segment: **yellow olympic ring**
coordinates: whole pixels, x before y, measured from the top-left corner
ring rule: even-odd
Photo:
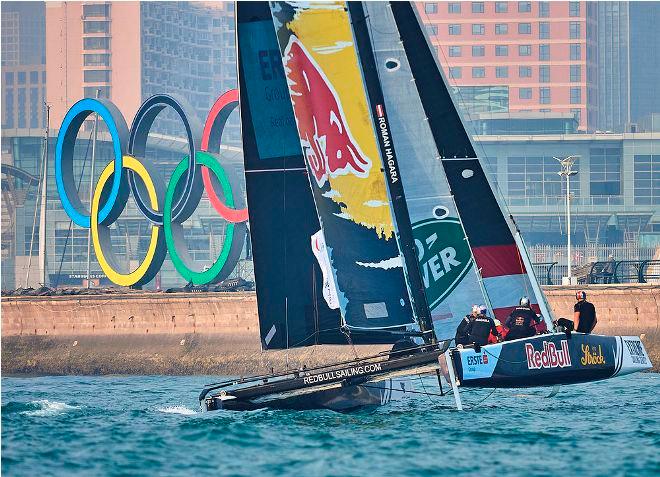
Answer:
[[[152,280],[160,268],[167,252],[164,236],[160,227],[152,224],[150,240],[145,258],[135,270],[125,274],[117,271],[119,268],[117,260],[112,252],[109,226],[98,222],[99,209],[106,184],[113,177],[115,161],[106,165],[99,178],[92,198],[90,223],[95,253],[99,264],[103,271],[112,282],[121,286],[130,286],[144,284]],[[131,156],[126,155],[122,157],[124,169],[133,171],[141,180],[148,194],[151,208],[157,211],[163,202],[162,198],[158,197],[157,190],[148,170],[139,160]],[[110,251],[106,256],[103,250]]]

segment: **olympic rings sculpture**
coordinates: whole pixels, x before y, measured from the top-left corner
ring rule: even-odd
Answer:
[[[173,263],[180,275],[193,284],[209,284],[224,280],[234,268],[244,245],[248,215],[241,192],[234,190],[228,173],[221,165],[218,158],[223,131],[229,115],[238,105],[238,90],[230,90],[218,98],[209,113],[203,128],[196,119],[195,112],[184,99],[168,95],[156,95],[149,98],[139,107],[130,129],[118,108],[110,100],[85,98],[74,104],[66,114],[58,134],[55,156],[55,178],[62,206],[74,223],[83,228],[90,228],[95,253],[102,270],[113,283],[123,286],[140,286],[152,280],[160,269],[168,252]],[[112,140],[114,159],[103,168],[92,195],[91,210],[87,210],[79,197],[73,171],[74,146],[77,134],[85,119],[94,112],[98,114],[106,124]],[[228,222],[224,243],[219,255],[211,266],[203,268],[193,260],[185,243],[183,222],[192,216],[205,190],[214,209]],[[187,139],[188,153],[175,168],[167,185],[157,166],[145,157],[148,134],[158,114],[166,108],[170,108],[179,116],[185,128]],[[119,260],[112,248],[110,227],[119,217],[126,205],[131,193],[138,209],[151,224],[151,232],[146,255],[136,269],[125,273],[120,271]]]

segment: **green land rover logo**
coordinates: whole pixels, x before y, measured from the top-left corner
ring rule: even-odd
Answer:
[[[413,225],[413,235],[415,240],[421,272],[430,309],[433,309],[445,299],[457,286],[472,266],[472,257],[459,220],[455,218],[446,218],[444,219],[430,219],[419,222]]]

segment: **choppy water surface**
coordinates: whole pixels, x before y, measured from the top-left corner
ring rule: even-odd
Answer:
[[[660,475],[660,374],[639,374],[603,382],[563,387],[557,397],[545,398],[549,390],[497,391],[479,404],[491,391],[463,392],[466,404],[476,406],[466,413],[453,410],[453,398],[421,395],[368,412],[340,414],[329,411],[308,411],[198,412],[196,397],[203,384],[215,380],[207,377],[51,377],[2,379],[2,474],[7,475],[283,475],[435,475],[462,472],[484,475],[544,475],[551,474],[592,475]],[[436,392],[431,379],[424,380],[428,392]]]

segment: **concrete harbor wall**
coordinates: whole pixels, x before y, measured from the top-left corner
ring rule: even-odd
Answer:
[[[2,372],[6,374],[209,374],[233,375],[283,369],[288,366],[311,365],[375,353],[386,348],[377,346],[308,348],[287,352],[260,352],[255,293],[213,293],[177,294],[129,292],[124,294],[54,297],[2,297]],[[660,286],[601,286],[587,287],[588,299],[596,305],[599,320],[597,331],[606,334],[645,334],[645,343],[657,366],[660,360]],[[575,288],[548,287],[545,291],[555,316],[572,317]]]
[[[256,298],[254,293],[198,293],[192,294],[134,293],[93,296],[41,297],[2,297],[2,336],[47,335],[51,336],[72,335],[102,335],[205,334],[257,334],[258,328]],[[657,329],[660,325],[660,286],[593,286],[587,288],[588,298],[596,307],[599,322],[597,328]],[[575,288],[547,287],[545,292],[555,316],[572,317]],[[466,314],[470,305],[466,304]]]

